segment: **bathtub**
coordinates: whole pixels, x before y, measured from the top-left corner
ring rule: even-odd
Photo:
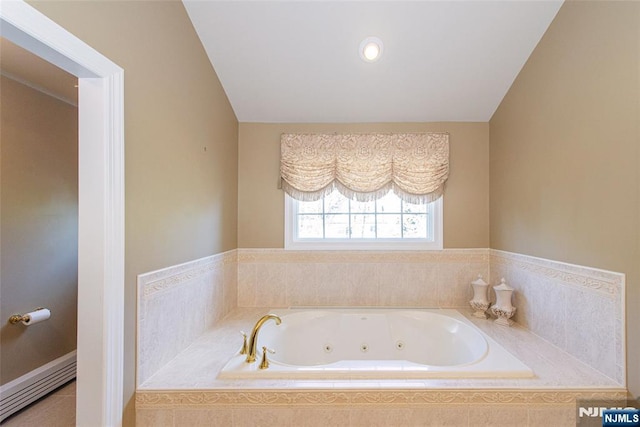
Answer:
[[[434,378],[525,378],[534,376],[532,370],[481,331],[459,312],[451,309],[381,309],[375,308],[323,309],[277,309],[270,311],[283,319],[279,326],[272,320],[263,325],[258,336],[258,360],[252,364],[245,363],[245,356],[238,354],[232,357],[219,373],[218,379],[409,379]],[[275,351],[267,356],[271,365],[266,369],[258,369],[263,345]]]

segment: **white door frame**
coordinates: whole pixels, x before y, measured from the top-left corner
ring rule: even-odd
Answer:
[[[124,157],[123,70],[79,39],[22,0],[0,0],[0,34],[7,39],[73,74],[79,78],[79,220],[78,275],[78,328],[76,422],[77,426],[118,426],[122,424],[123,401],[124,281]]]

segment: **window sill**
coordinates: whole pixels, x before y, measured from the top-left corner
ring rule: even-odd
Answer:
[[[318,241],[310,240],[285,242],[284,249],[287,250],[341,250],[345,251],[352,250],[390,251],[395,250],[401,251],[405,250],[409,251],[428,250],[443,250],[442,242],[422,241],[413,242],[390,240],[387,241],[379,239],[374,242],[358,241],[351,240],[345,241],[335,240],[337,241],[328,241],[324,240]]]

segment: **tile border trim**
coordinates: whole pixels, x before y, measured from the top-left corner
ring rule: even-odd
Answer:
[[[237,262],[237,251],[236,249],[206,257],[193,261],[142,274],[138,276],[138,287],[140,296],[148,297],[156,293],[174,288],[227,264]]]
[[[548,278],[561,281],[565,284],[615,297],[623,295],[625,282],[625,275],[620,273],[560,262],[519,254],[492,249],[490,251],[490,262],[495,264],[506,265],[534,274],[541,275]]]
[[[449,249],[426,251],[336,251],[287,250],[278,248],[264,249],[253,249],[245,248],[238,250],[238,263],[304,263],[308,262],[325,263],[385,263],[394,262],[411,263],[434,262],[458,262],[462,261],[473,262],[489,262],[489,248]]]
[[[528,404],[544,405],[574,404],[577,399],[593,400],[624,399],[628,396],[624,389],[618,390],[587,391],[583,390],[494,390],[480,391],[476,389],[460,389],[456,390],[438,389],[426,391],[390,390],[386,391],[361,389],[336,391],[328,390],[315,390],[311,391],[278,389],[280,390],[250,390],[160,391],[137,391],[136,396],[136,408],[182,408],[190,406],[259,405],[271,406],[278,405],[302,405],[306,406],[321,405],[411,405],[434,404]]]

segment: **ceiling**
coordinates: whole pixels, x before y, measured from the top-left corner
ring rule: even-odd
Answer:
[[[488,121],[561,6],[563,0],[443,1],[248,1],[182,0],[240,122],[371,122]],[[366,36],[378,36],[384,43],[383,57],[372,63],[363,62],[358,53],[358,46]]]
[[[73,105],[77,105],[78,95],[77,84],[78,81],[76,77],[20,47],[4,38],[0,37],[0,74],[17,81],[39,91],[59,99]]]

